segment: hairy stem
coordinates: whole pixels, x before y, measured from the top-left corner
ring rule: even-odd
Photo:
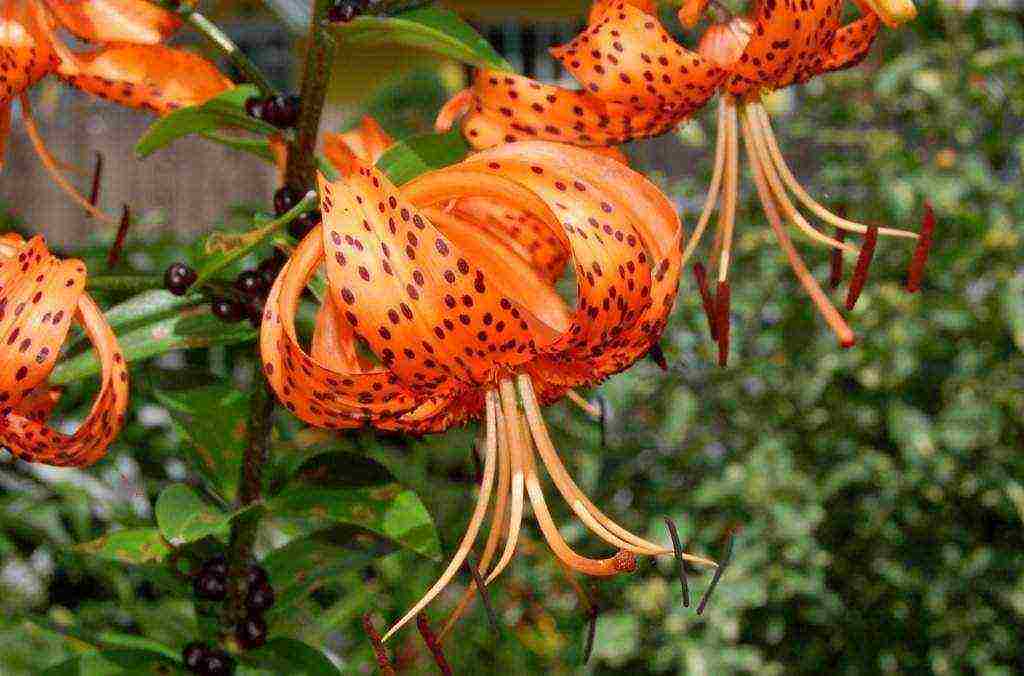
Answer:
[[[270,437],[275,400],[262,375],[261,362],[257,359],[254,366],[255,383],[251,397],[247,444],[240,473],[240,481],[237,503],[240,508],[259,502],[262,497],[262,472],[270,457]],[[261,514],[257,508],[234,520],[230,534],[228,579],[229,617],[233,623],[240,621],[246,616],[246,573],[252,557]]]
[[[315,188],[316,164],[315,150],[335,52],[335,42],[325,31],[326,16],[331,3],[327,0],[313,0],[313,8],[300,93],[301,107],[296,133],[290,142],[284,181],[288,186],[300,190],[310,190]]]

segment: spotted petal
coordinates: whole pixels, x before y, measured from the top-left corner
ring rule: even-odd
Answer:
[[[116,45],[94,51],[77,53],[59,65],[58,74],[70,84],[85,91],[126,106],[147,109],[161,115],[182,107],[200,104],[234,86],[211,63],[201,57],[186,51],[158,45],[145,46],[127,45]]]
[[[113,333],[100,311],[84,291],[86,274],[84,266],[77,260],[59,260],[51,255],[40,236],[25,243],[16,237],[6,236],[0,241],[0,410],[0,443],[21,459],[61,466],[87,466],[100,459],[123,425],[128,401],[128,378],[127,369]],[[89,415],[73,435],[60,434],[45,424],[58,394],[45,385],[73,319],[82,325],[100,357],[102,380],[100,391]]]
[[[64,28],[85,41],[103,43],[159,44],[180,28],[181,22],[175,14],[143,0],[47,0],[46,4],[57,20]]]
[[[38,10],[34,4],[8,1],[0,9],[0,105],[7,104],[54,69],[59,60],[54,53],[41,23]]]

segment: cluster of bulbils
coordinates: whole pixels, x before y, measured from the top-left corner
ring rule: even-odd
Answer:
[[[262,615],[274,605],[275,595],[273,588],[270,584],[266,570],[255,564],[249,567],[246,576],[246,617],[236,624],[234,635],[239,647],[244,650],[254,649],[266,644],[267,626]],[[182,655],[185,666],[190,672],[204,676],[226,676],[234,673],[235,661],[227,651],[199,641],[185,645]],[[198,600],[208,602],[224,602],[228,592],[228,563],[224,556],[217,556],[203,563],[193,580],[193,592]]]
[[[261,261],[257,268],[243,271],[238,275],[230,289],[220,289],[211,299],[210,306],[212,313],[218,318],[227,323],[237,323],[247,318],[254,327],[258,327],[262,316],[265,300],[278,274],[286,262],[286,257],[276,249],[270,257]],[[183,262],[176,262],[167,268],[164,279],[165,289],[175,295],[184,296],[198,279],[197,272]]]

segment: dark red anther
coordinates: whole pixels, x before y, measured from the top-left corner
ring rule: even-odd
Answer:
[[[363,626],[366,633],[372,644],[380,671],[387,676],[395,676],[395,670],[380,635],[374,626],[370,613],[366,613],[363,617]]]
[[[673,546],[673,550],[677,567],[677,573],[680,581],[683,598],[683,606],[688,608],[690,605],[690,598],[685,569],[685,564],[682,556],[683,552],[683,548],[674,522],[669,517],[665,516],[664,520],[668,529]]]
[[[659,343],[654,343],[650,349],[647,356],[659,366],[661,370],[667,372],[669,369],[668,363],[663,351]]]
[[[717,332],[715,307],[715,303],[712,297],[708,286],[705,268],[702,263],[695,263],[693,267],[693,273],[698,286],[702,301],[703,308],[708,320],[710,335],[713,340],[717,341]]]
[[[489,593],[480,573],[471,557],[467,555],[465,564],[469,571],[477,588],[478,593],[485,608],[486,613],[492,629],[497,636],[501,636],[500,626],[495,612],[490,600]]]
[[[596,628],[600,610],[595,601],[591,597],[589,606],[587,610],[588,622],[588,632],[584,649],[583,664],[587,664],[592,654],[596,635]]]
[[[104,155],[100,152],[96,152],[96,160],[90,195],[89,201],[92,206],[97,206],[99,198],[104,161]]]
[[[697,614],[702,615],[710,598],[720,581],[727,567],[731,561],[733,550],[734,537],[739,528],[728,531],[726,538],[725,553],[718,565],[716,569],[711,583],[702,598],[697,608]]]
[[[131,224],[131,215],[129,206],[126,203],[123,207],[122,216],[114,243],[108,253],[107,262],[108,268],[113,268],[118,262],[120,258],[128,231]]]
[[[719,365],[723,367],[727,366],[730,340],[730,314],[731,292],[728,280],[719,282],[715,301],[715,309],[716,331],[719,348]]]
[[[453,672],[446,659],[443,652],[442,647],[432,630],[425,612],[420,612],[417,616],[417,627],[424,641],[431,653],[441,673],[447,676],[451,676]]]
[[[877,241],[878,230],[877,226],[869,226],[866,233],[858,258],[851,282],[846,301],[847,310],[853,310],[867,280]]]
[[[475,474],[475,483],[478,485],[482,485],[483,477],[483,464],[478,446],[474,444],[471,450],[471,454],[474,462]]]
[[[913,294],[919,290],[932,243],[935,223],[935,216],[931,205],[926,201],[924,205],[924,214],[918,242],[909,266],[906,290]]]
[[[843,256],[843,250],[840,248],[833,248],[831,252],[831,265],[829,282],[830,288],[835,289],[839,286],[842,280],[844,263]],[[837,227],[835,239],[840,242],[845,242],[845,230]]]

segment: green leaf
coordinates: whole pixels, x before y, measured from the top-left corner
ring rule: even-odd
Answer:
[[[161,654],[173,660],[177,660],[179,653],[168,646],[155,640],[141,636],[112,631],[100,632],[96,637],[102,645],[106,647],[142,650]]]
[[[77,545],[73,548],[75,552],[127,564],[161,563],[171,550],[159,531],[153,527],[116,531],[95,540]]]
[[[274,638],[258,649],[246,652],[243,657],[244,661],[257,666],[261,672],[267,672],[275,674],[288,674],[292,676],[338,676],[340,672],[323,653],[312,647],[293,638]]]
[[[130,331],[117,338],[128,363],[138,362],[177,349],[186,349],[251,342],[256,338],[257,332],[247,323],[226,324],[205,308],[190,308]],[[49,382],[54,385],[64,384],[97,374],[100,370],[100,364],[94,352],[88,351],[59,364],[52,373]]]
[[[177,296],[163,289],[142,292],[111,308],[104,313],[105,320],[115,332],[135,327],[158,318],[166,317],[184,309],[197,305],[204,299],[200,294],[190,293],[183,296]],[[86,337],[84,331],[77,329],[75,337],[68,342],[68,350],[76,346]]]
[[[244,509],[232,514],[225,513],[201,499],[191,488],[183,484],[174,484],[163,491],[158,498],[155,509],[156,521],[162,535],[168,540],[175,544],[194,542],[208,536],[225,535],[232,519],[248,509]]]
[[[101,676],[140,675],[166,676],[186,673],[179,662],[160,653],[146,650],[127,649],[125,650],[109,650],[87,653],[70,659],[44,671],[41,676]]]
[[[377,167],[387,174],[392,182],[400,186],[426,172],[445,167],[458,162],[465,158],[470,149],[459,130],[443,134],[427,134],[415,136],[395,144],[384,153],[377,162]]]
[[[195,460],[194,466],[212,486],[229,502],[233,501],[236,493],[239,468],[246,447],[249,404],[249,396],[227,382],[208,386],[176,391],[154,391],[154,398],[167,408],[180,433],[191,442],[189,446]],[[217,411],[217,416],[209,415],[211,411]]]
[[[374,559],[396,551],[396,545],[374,533],[351,525],[343,525],[318,531],[310,535],[296,539],[266,556],[260,564],[267,570],[270,581],[276,592],[276,604],[269,614],[271,620],[285,616],[299,603],[326,584],[348,572],[359,569]]]
[[[379,534],[400,545],[426,557],[437,560],[441,555],[438,537],[431,517],[415,493],[394,482],[380,486],[347,488],[313,488],[302,486],[288,489],[269,501],[268,508],[275,515],[318,519],[359,526]]]
[[[240,85],[200,105],[181,108],[159,119],[150,126],[136,145],[135,152],[140,158],[144,158],[180,138],[192,134],[214,131],[227,128],[235,128],[245,130],[263,136],[279,133],[276,128],[247,114],[244,107],[246,99],[259,94],[254,85]]]
[[[203,255],[202,259],[194,262],[198,277],[194,285],[200,285],[212,278],[223,269],[242,258],[257,247],[267,242],[274,234],[301,214],[314,208],[317,203],[317,195],[312,191],[302,200],[286,213],[273,220],[258,215],[255,229],[240,233],[213,232],[198,244]]]
[[[381,45],[398,45],[418,48],[472,65],[510,71],[512,67],[488,42],[454,12],[434,7],[426,7],[408,11],[392,17],[361,16],[349,23],[332,25],[333,34],[337,36],[342,46],[360,48]]]

